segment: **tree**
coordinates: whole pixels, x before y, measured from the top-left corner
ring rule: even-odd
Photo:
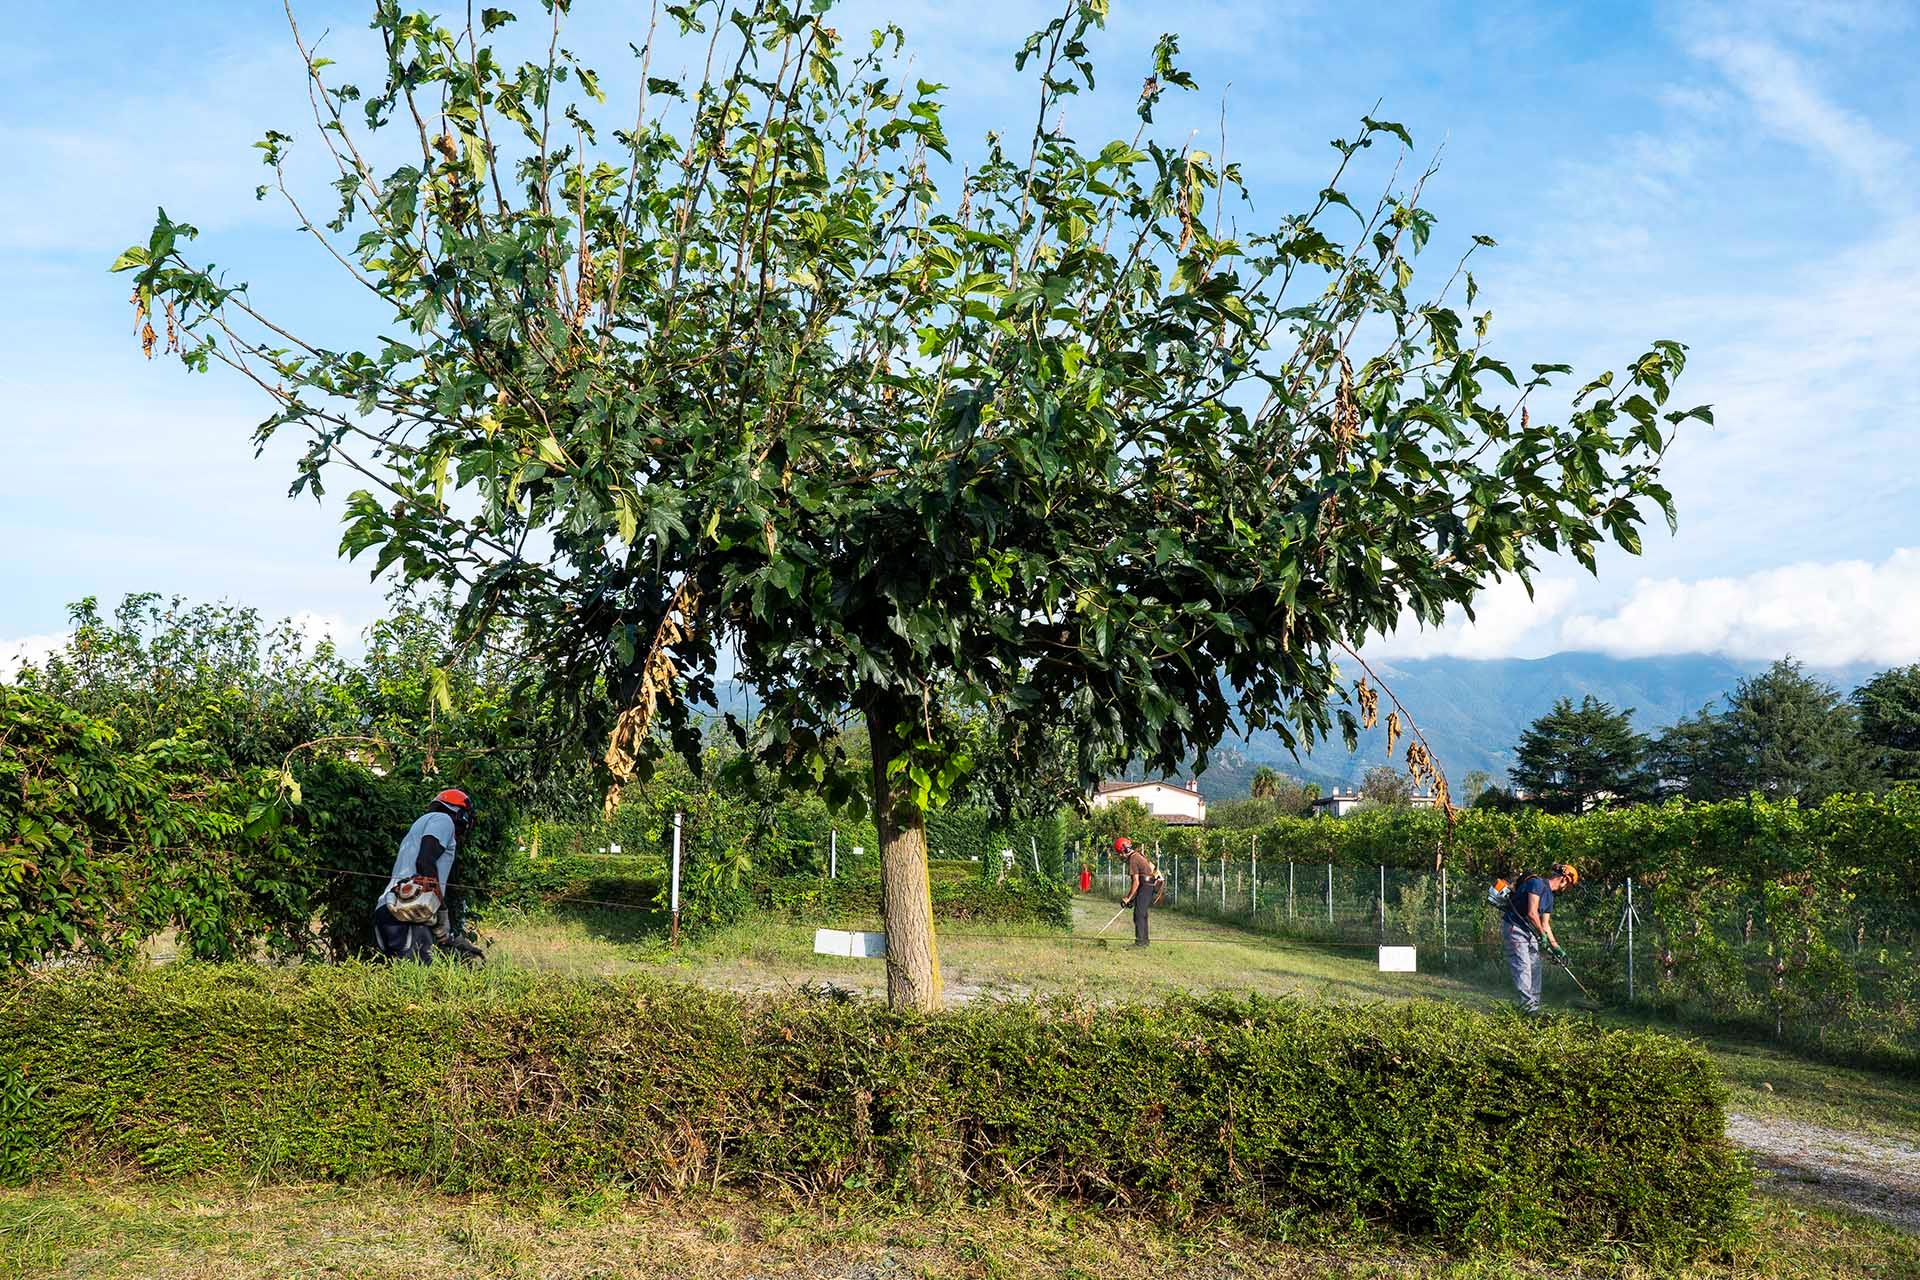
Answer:
[[[1677,797],[1706,802],[1744,794],[1742,769],[1732,757],[1732,743],[1723,729],[1720,714],[1709,704],[1665,729],[1650,745],[1647,767],[1650,788],[1661,797]]]
[[[1920,781],[1920,663],[1881,672],[1853,693],[1852,702],[1857,711],[1860,736],[1872,751],[1876,769],[1890,781]]]
[[[1279,795],[1282,782],[1282,776],[1271,767],[1262,765],[1255,770],[1250,783],[1250,794],[1252,798],[1260,800],[1274,799]]]
[[[1709,707],[1668,729],[1653,747],[1650,770],[1664,792],[1704,801],[1738,798],[1757,793],[1771,800],[1795,799],[1812,805],[1837,792],[1868,789],[1878,785],[1871,746],[1861,737],[1855,708],[1830,685],[1806,674],[1800,663],[1788,657],[1774,663],[1766,672],[1740,680],[1727,700],[1726,711],[1716,714]]]
[[[1493,777],[1488,771],[1475,769],[1467,772],[1462,780],[1459,794],[1462,807],[1473,807],[1481,795],[1485,793],[1493,784]]]
[[[1731,782],[1739,789],[1732,794],[1758,793],[1772,800],[1793,798],[1809,805],[1835,793],[1869,788],[1877,784],[1868,751],[1859,734],[1855,710],[1834,687],[1806,674],[1801,664],[1790,657],[1775,662],[1767,672],[1739,681],[1720,725]]]
[[[355,732],[355,706],[346,692],[350,669],[328,640],[309,638],[289,619],[269,622],[251,607],[189,603],[149,592],[126,595],[108,617],[93,596],[69,605],[70,636],[62,646],[19,672],[16,683],[111,725],[123,746],[134,750],[160,739],[179,736],[203,743],[233,767],[280,766],[288,750],[323,735]]]
[[[698,751],[692,704],[710,696],[723,650],[764,700],[764,715],[735,731],[759,761],[846,803],[859,794],[837,735],[852,715],[868,730],[892,1002],[930,1008],[940,997],[925,861],[925,814],[953,796],[973,764],[941,691],[1028,723],[1067,723],[1090,744],[1166,773],[1205,756],[1236,721],[1300,746],[1374,722],[1375,684],[1337,661],[1411,612],[1424,621],[1561,551],[1590,566],[1603,539],[1637,552],[1645,504],[1673,513],[1657,467],[1675,430],[1709,411],[1664,409],[1685,351],[1669,340],[1577,391],[1563,426],[1533,416],[1528,401],[1568,367],[1536,363],[1524,377],[1493,356],[1464,257],[1425,298],[1409,291],[1436,222],[1420,201],[1432,167],[1357,202],[1339,188],[1377,143],[1412,144],[1401,125],[1365,118],[1309,207],[1262,230],[1225,221],[1241,173],[1216,154],[1152,136],[1165,93],[1196,88],[1170,35],[1158,41],[1132,136],[1084,151],[1061,124],[1066,99],[1093,81],[1087,42],[1106,4],[1077,0],[1022,45],[1015,64],[1036,76],[1034,102],[955,176],[938,85],[912,82],[896,27],[845,43],[823,6],[671,7],[681,39],[709,33],[708,73],[692,83],[652,75],[655,36],[637,43],[639,114],[600,124],[601,77],[565,49],[558,0],[517,56],[512,14],[487,8],[479,28],[449,29],[381,0],[373,22],[388,52],[371,90],[337,82],[303,41],[318,138],[340,175],[331,219],[308,218],[283,166],[292,138],[272,130],[259,143],[270,182],[385,321],[357,347],[317,342],[182,252],[196,232],[161,213],[147,241],[123,253],[144,346],[175,348],[192,368],[232,365],[276,402],[258,437],[295,429],[311,441],[294,492],[355,476],[342,551],[463,592],[462,630],[512,618],[553,695],[604,748],[611,802],[667,748]],[[393,126],[415,154],[383,173],[361,135]],[[1417,732],[1405,746],[1409,769],[1442,783]]]
[[[1375,766],[1365,771],[1359,789],[1359,795],[1367,802],[1384,807],[1406,807],[1411,804],[1413,793],[1412,780],[1402,771],[1384,766]]]
[[[1533,803],[1552,812],[1578,814],[1608,802],[1638,798],[1644,785],[1641,771],[1649,748],[1646,739],[1631,728],[1632,709],[1618,711],[1588,694],[1577,708],[1566,698],[1558,699],[1550,711],[1536,720],[1523,733],[1515,749],[1515,765],[1509,772],[1516,789],[1527,792]]]

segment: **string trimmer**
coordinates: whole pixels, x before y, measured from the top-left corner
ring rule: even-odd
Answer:
[[[1589,1002],[1598,1003],[1589,991],[1580,981],[1563,955],[1548,951],[1543,945],[1540,950],[1554,960],[1563,970]]]

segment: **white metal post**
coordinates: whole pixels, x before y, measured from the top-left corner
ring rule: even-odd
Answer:
[[[1627,975],[1629,1002],[1634,998],[1634,962],[1633,958],[1634,936],[1633,883],[1630,876],[1626,879],[1627,923]]]
[[[1379,869],[1378,920],[1378,927],[1384,936],[1384,913],[1385,869],[1383,863]]]
[[[681,869],[682,863],[682,831],[683,815],[677,810],[674,815],[670,895],[671,927],[671,941],[677,945],[679,930]]]
[[[1291,859],[1288,865],[1289,869],[1288,880],[1288,919],[1291,924],[1294,918],[1295,890],[1295,864]]]
[[[1330,927],[1334,922],[1333,891],[1333,868],[1330,862],[1327,867],[1327,902],[1328,920]]]
[[[1257,919],[1257,891],[1258,887],[1257,870],[1257,836],[1250,841],[1250,920]]]
[[[1041,870],[1037,854],[1037,838],[1030,834],[1030,847],[1035,875],[1038,880]]]
[[[837,828],[831,828],[830,833],[830,856],[829,879],[837,878]]]
[[[1220,890],[1221,914],[1225,916],[1227,908],[1227,885],[1225,873],[1226,869],[1226,854],[1223,846],[1220,858]]]

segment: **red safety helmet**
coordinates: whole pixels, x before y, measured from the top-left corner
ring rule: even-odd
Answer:
[[[475,817],[475,809],[469,794],[459,789],[447,789],[436,795],[430,803],[429,811],[444,812],[454,820],[456,828],[462,835],[471,828]]]
[[[1114,848],[1116,853],[1124,854],[1130,852],[1133,847],[1133,842],[1125,836],[1121,836],[1114,839]]]

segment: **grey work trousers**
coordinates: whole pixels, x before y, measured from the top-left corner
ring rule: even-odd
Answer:
[[[1138,948],[1149,946],[1149,916],[1154,890],[1150,883],[1143,881],[1135,893],[1132,905],[1134,928],[1136,937],[1135,944]]]
[[[1506,919],[1503,923],[1503,939],[1511,977],[1524,1012],[1534,1014],[1540,1011],[1544,962],[1539,938],[1528,924]]]

